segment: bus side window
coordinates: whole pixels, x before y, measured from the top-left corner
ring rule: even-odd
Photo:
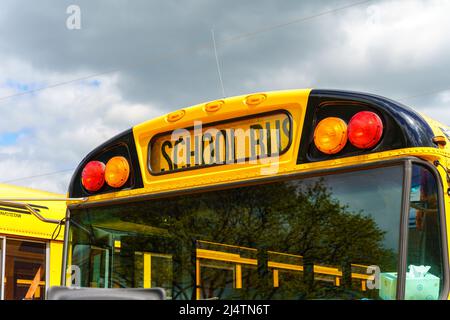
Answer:
[[[419,165],[414,165],[412,172],[412,181],[410,199],[410,210],[408,234],[408,248],[405,299],[410,300],[435,300],[439,298],[443,282],[443,269],[439,203],[438,200],[438,190],[436,178],[427,168]]]

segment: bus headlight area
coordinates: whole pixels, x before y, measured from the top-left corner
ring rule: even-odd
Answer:
[[[126,298],[145,290],[148,297],[178,300],[284,299],[417,300],[447,299],[449,292],[448,242],[445,213],[450,201],[448,195],[449,128],[389,99],[369,94],[341,91],[307,89],[259,93],[204,103],[144,122],[112,138],[89,153],[74,172],[60,216],[52,218],[64,225],[56,246],[50,236],[51,257],[58,267],[39,273],[36,263],[27,283],[29,287],[42,287],[39,298],[45,297],[43,289],[57,284],[48,274],[61,278],[59,285],[82,290],[55,288],[49,298],[74,299],[78,296],[107,297],[109,290]],[[3,255],[20,251],[21,244],[9,245],[7,235],[0,248]],[[1,273],[3,288],[9,291],[11,268],[6,267],[3,259]],[[265,175],[261,170],[274,163],[277,170]]]

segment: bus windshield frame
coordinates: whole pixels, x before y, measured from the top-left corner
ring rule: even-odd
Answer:
[[[151,194],[120,199],[111,200],[99,202],[86,203],[69,206],[69,214],[73,217],[66,222],[66,233],[64,251],[64,261],[63,270],[68,270],[70,264],[72,252],[72,228],[83,228],[85,233],[92,233],[92,228],[81,226],[74,219],[79,212],[75,211],[107,206],[112,207],[129,203],[157,200],[182,195],[187,195],[233,188],[245,187],[262,184],[280,182],[293,179],[304,179],[363,171],[373,169],[398,166],[403,168],[403,175],[400,205],[398,244],[398,262],[396,271],[398,275],[396,286],[395,299],[405,299],[405,288],[407,268],[408,230],[411,191],[412,171],[413,165],[419,165],[424,167],[431,172],[436,182],[437,188],[439,212],[439,219],[443,222],[439,224],[441,241],[441,252],[443,268],[442,282],[439,299],[447,298],[449,289],[449,273],[445,216],[444,193],[440,176],[436,168],[429,163],[414,157],[408,157],[393,160],[381,161],[375,163],[365,164],[336,168],[304,173],[296,173],[279,176],[271,176],[251,181],[240,181],[218,186],[218,185],[187,190],[166,192],[158,194]],[[66,277],[71,275],[63,271],[62,276],[62,286],[68,283]],[[117,248],[120,248],[120,243],[116,244]],[[146,260],[145,253],[142,259]],[[200,286],[197,282],[196,287]]]

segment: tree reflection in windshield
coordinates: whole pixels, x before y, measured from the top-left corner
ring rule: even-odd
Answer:
[[[147,254],[153,257],[147,268],[151,268],[151,286],[163,286],[169,291],[168,295],[175,299],[342,299],[378,298],[378,290],[367,289],[367,280],[373,280],[367,273],[367,266],[376,265],[383,272],[397,272],[397,244],[385,240],[398,237],[402,183],[402,171],[400,167],[387,167],[364,172],[301,180],[295,180],[174,197],[104,209],[100,208],[74,214],[74,218],[82,224],[92,226],[97,239],[92,245],[111,248],[114,241],[121,241],[120,251],[116,247],[111,274],[112,286],[144,286],[145,268],[143,255]],[[366,188],[356,183],[351,195],[345,188],[335,189],[345,181],[352,185],[352,180],[365,181]],[[86,286],[92,282],[92,272],[88,275],[90,267],[82,268]],[[73,229],[73,243],[81,243],[82,234]],[[358,198],[358,205],[353,205],[352,197]],[[163,260],[165,267],[158,266]]]

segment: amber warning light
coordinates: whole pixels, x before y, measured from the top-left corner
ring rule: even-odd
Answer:
[[[333,117],[329,117],[320,121],[315,130],[314,135],[314,141],[317,148],[322,152],[326,154],[335,154],[341,151],[345,146],[347,142],[347,125],[344,120],[337,118]]]
[[[318,150],[323,153],[331,155],[339,153],[346,145],[348,141],[355,147],[359,149],[370,149],[375,147],[381,140],[383,132],[383,123],[381,119],[376,113],[368,111],[362,111],[355,114],[350,120],[348,124],[342,119],[335,117],[329,117],[320,121],[316,127],[314,133],[314,143]]]
[[[123,186],[127,181],[129,176],[130,170],[128,162],[123,156],[117,156],[112,158],[107,162],[105,172],[105,179],[108,185],[114,188],[119,188]]]

